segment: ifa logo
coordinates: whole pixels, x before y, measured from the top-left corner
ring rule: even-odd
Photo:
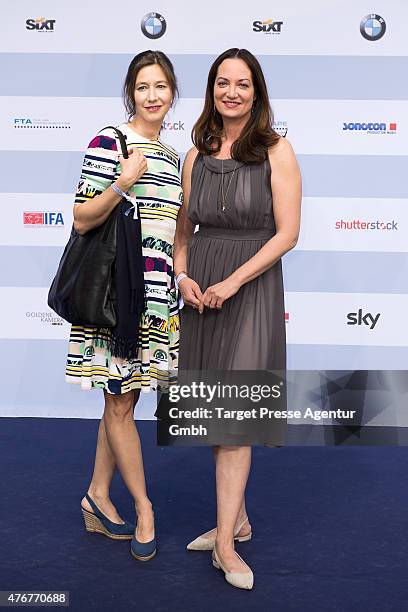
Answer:
[[[64,227],[63,212],[45,211],[40,212],[23,212],[23,223],[25,227]]]
[[[378,313],[375,315],[368,313],[364,314],[364,310],[360,308],[357,312],[349,313],[347,315],[347,325],[356,325],[360,326],[362,325],[367,326],[370,330],[374,329],[382,313]]]

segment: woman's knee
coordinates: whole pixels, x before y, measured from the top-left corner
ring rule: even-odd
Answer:
[[[129,419],[131,416],[133,419],[134,398],[133,393],[130,392],[122,395],[115,395],[105,394],[105,405],[104,418],[111,419],[122,421]]]
[[[251,448],[250,446],[234,446],[230,445],[226,446],[221,445],[213,448],[218,450],[216,451],[219,452],[227,454],[238,453],[244,454],[242,453],[245,453],[250,452]]]

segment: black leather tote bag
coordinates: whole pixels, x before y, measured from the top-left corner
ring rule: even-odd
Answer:
[[[75,325],[103,328],[110,328],[116,325],[114,278],[116,253],[116,236],[117,216],[120,204],[117,205],[104,223],[82,235],[78,234],[73,226],[70,238],[65,248],[55,277],[51,285],[48,296],[48,306],[68,322]],[[107,126],[114,130],[119,140],[123,157],[128,158],[128,154],[124,134],[114,126]]]

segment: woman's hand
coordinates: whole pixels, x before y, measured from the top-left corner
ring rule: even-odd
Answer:
[[[123,191],[127,191],[133,184],[137,182],[147,169],[147,160],[141,150],[136,147],[128,150],[129,156],[126,160],[120,153],[119,160],[121,168],[121,173],[116,182]]]
[[[207,288],[203,296],[202,304],[200,306],[200,312],[202,312],[204,307],[221,309],[225,300],[226,300],[236,294],[240,288],[240,283],[233,278],[229,277],[223,281]]]
[[[188,277],[183,277],[178,284],[181,293],[185,304],[193,307],[194,308],[199,308],[201,303],[202,303],[203,295],[198,284],[192,279]]]

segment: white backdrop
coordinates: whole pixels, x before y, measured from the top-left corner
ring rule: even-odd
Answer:
[[[402,24],[408,19],[408,4],[402,0],[368,2],[360,0],[326,1],[258,2],[255,8],[248,2],[165,3],[92,1],[32,2],[24,0],[7,7],[7,25],[0,40],[1,81],[0,86],[0,154],[2,173],[0,196],[2,219],[0,226],[0,298],[2,306],[0,345],[4,377],[0,405],[0,415],[75,416],[99,416],[103,407],[100,391],[85,393],[63,381],[68,326],[46,307],[47,292],[72,224],[72,201],[85,147],[99,129],[124,120],[120,89],[132,55],[150,47],[169,53],[179,78],[181,97],[161,133],[183,156],[191,145],[190,130],[200,111],[209,67],[216,55],[231,46],[246,47],[257,55],[265,71],[277,127],[285,127],[300,162],[304,185],[302,229],[298,247],[284,258],[289,369],[407,369],[408,333],[404,320],[408,305],[407,224],[408,185],[406,178],[408,155],[408,45]],[[383,17],[387,30],[379,40],[368,40],[360,33],[361,20],[370,13]],[[166,32],[152,41],[141,30],[142,17],[153,11],[165,17]],[[138,415],[149,418],[156,398],[146,396]],[[367,324],[366,314],[380,315],[374,326]],[[27,29],[27,20],[37,20],[38,29]],[[253,22],[267,22],[262,31]]]

